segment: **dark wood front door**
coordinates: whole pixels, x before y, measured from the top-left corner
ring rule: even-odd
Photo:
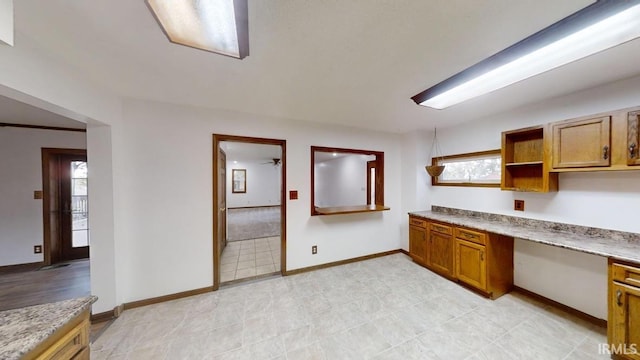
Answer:
[[[50,264],[89,257],[88,202],[88,179],[86,150],[66,149],[53,149],[45,148],[42,153],[43,157],[44,227],[44,246],[45,264]]]

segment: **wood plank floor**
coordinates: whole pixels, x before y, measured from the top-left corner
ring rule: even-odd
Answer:
[[[90,295],[90,282],[89,259],[70,262],[70,266],[45,270],[36,270],[16,272],[0,273],[0,311],[5,310],[58,301]]]

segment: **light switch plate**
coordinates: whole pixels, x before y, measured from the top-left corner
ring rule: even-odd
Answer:
[[[34,191],[34,199],[43,199],[43,192],[41,190],[38,190]]]

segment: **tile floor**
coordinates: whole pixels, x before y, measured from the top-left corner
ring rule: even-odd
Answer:
[[[383,359],[500,360],[504,359],[567,360],[607,359],[608,355],[598,355],[598,344],[606,342],[605,331],[570,315],[549,307],[517,293],[508,294],[494,301],[483,298],[416,265],[405,255],[398,254],[306,273],[225,287],[216,292],[125,311],[92,345],[91,356],[93,360],[116,359],[282,359],[287,360],[310,359]]]
[[[272,237],[228,242],[221,255],[221,283],[229,281],[247,278],[280,271],[281,248],[280,237]]]

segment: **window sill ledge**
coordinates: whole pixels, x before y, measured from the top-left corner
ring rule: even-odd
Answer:
[[[375,212],[386,211],[391,209],[382,205],[362,205],[360,206],[355,206],[333,207],[314,207],[315,213],[311,215],[332,215],[347,214],[356,213]]]

